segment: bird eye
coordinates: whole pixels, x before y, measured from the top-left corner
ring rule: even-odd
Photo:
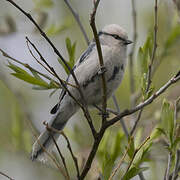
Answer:
[[[120,39],[121,38],[117,35],[114,35],[112,36],[116,39]]]

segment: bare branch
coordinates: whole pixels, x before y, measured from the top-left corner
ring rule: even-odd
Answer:
[[[180,80],[180,73],[179,76],[176,75],[171,78],[168,82],[152,95],[146,100],[143,102],[139,104],[135,107],[129,110],[125,110],[117,116],[107,122],[106,121],[106,126],[110,126],[117,122],[121,118],[134,113],[135,112],[136,112],[153,102],[153,101],[163,93],[166,92],[164,91],[173,84],[174,84],[178,81]],[[178,71],[177,75],[179,73]]]
[[[153,50],[150,63],[148,70],[148,74],[147,81],[148,85],[147,83],[147,87],[146,91],[148,91],[150,87],[151,83],[151,78],[152,74],[151,76],[152,70],[152,66],[155,58],[157,47],[157,39],[158,23],[158,19],[157,15],[158,11],[157,1],[159,0],[155,0],[154,13],[154,41]]]
[[[67,143],[67,147],[69,150],[75,165],[77,173],[77,177],[79,180],[80,176],[80,175],[78,163],[77,159],[74,154],[71,147],[69,140],[65,134],[64,133],[63,131],[61,134],[61,135],[65,137],[63,138],[65,138]]]
[[[52,161],[61,173],[66,180],[69,180],[67,175],[65,171],[64,173],[64,171],[61,167],[57,161],[54,157],[54,156],[49,153],[46,149],[40,142],[38,139],[38,137],[34,131],[33,132],[33,128],[31,122],[30,123],[27,119],[27,124],[28,124],[34,137],[35,137],[37,142],[41,147],[44,152]]]
[[[102,115],[102,122],[105,122],[106,120],[106,112],[107,104],[106,87],[106,83],[105,74],[104,74],[105,72],[103,58],[101,47],[97,31],[95,21],[96,12],[99,4],[100,0],[94,0],[94,6],[93,11],[90,18],[90,24],[93,31],[94,37],[96,44],[97,49],[99,58],[100,70],[100,71],[102,78],[102,107],[103,112]]]
[[[140,120],[143,110],[142,108],[139,112],[137,117],[131,130],[130,135],[132,136],[135,131],[136,128]]]
[[[75,156],[72,150],[69,140],[63,131],[60,131],[52,127],[49,127],[47,122],[43,122],[43,123],[49,131],[51,131],[59,134],[63,136],[65,139],[67,143],[67,146],[69,150],[73,160],[74,161],[77,172],[77,174],[78,180],[80,175],[78,164],[77,158]]]
[[[146,92],[147,94],[149,90],[151,85],[152,72],[152,68],[154,60],[156,55],[157,43],[157,37],[158,23],[158,19],[157,15],[158,11],[157,0],[155,0],[154,13],[154,41],[153,50],[151,58],[151,61],[149,66],[148,68],[147,83]],[[130,133],[132,135],[134,132],[136,128],[138,123],[140,120],[143,110],[144,109],[141,109],[136,120],[135,119],[135,123]]]
[[[48,130],[53,141],[59,154],[62,161],[63,165],[65,169],[68,180],[70,180],[70,178],[69,173],[67,168],[65,159],[62,154],[56,141],[52,133],[53,133],[51,129],[51,127],[50,129],[48,123],[44,122],[43,124],[45,125],[47,130]]]
[[[136,149],[130,162],[125,172],[123,177],[120,179],[124,179],[123,178],[126,174],[130,168],[134,160],[136,155],[139,151],[147,142],[150,138],[150,136],[148,136],[140,146]]]
[[[8,58],[19,64],[20,64],[31,71],[33,71],[37,73],[47,79],[54,82],[57,86],[58,89],[58,87],[61,88],[60,84],[56,81],[51,78],[47,75],[40,72],[35,69],[28,64],[26,63],[24,63],[14,58],[9,55],[4,51],[1,49],[0,48],[0,53],[1,51],[3,56]],[[63,79],[62,81],[64,81]]]
[[[10,177],[6,174],[0,171],[0,175],[1,175],[9,179],[10,180],[16,180]]]
[[[129,54],[129,68],[130,84],[130,88],[131,94],[133,97],[134,92],[135,94],[134,73],[134,57],[135,49],[137,41],[137,19],[136,6],[136,2],[135,0],[131,0],[132,9],[132,13],[133,29],[133,44],[131,50]],[[134,107],[135,103],[134,105],[134,101],[131,102],[131,107]]]
[[[172,161],[172,154],[170,153],[168,154],[168,158],[167,167],[165,173],[165,178],[163,179],[168,180],[169,180],[169,175],[171,174],[169,174]]]
[[[119,162],[117,166],[112,173],[108,180],[112,180],[112,179],[120,168],[128,152],[129,151],[132,140],[132,136],[129,141],[128,146],[124,154]]]
[[[64,0],[64,1],[68,7],[74,17],[74,18],[79,26],[80,29],[82,33],[87,44],[88,46],[89,44],[89,40],[86,32],[85,31],[85,30],[80,20],[79,15],[72,7],[69,1],[70,0]]]
[[[125,134],[127,139],[129,138],[129,135],[128,130],[124,122],[123,118],[119,120],[121,121],[120,122],[123,130]],[[116,98],[114,94],[113,94],[112,98],[115,106],[118,113],[119,114],[120,113],[120,109]],[[116,113],[116,115],[117,115],[117,114]]]

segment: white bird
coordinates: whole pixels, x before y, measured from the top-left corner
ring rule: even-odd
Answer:
[[[107,98],[109,98],[121,83],[124,74],[126,63],[127,62],[126,57],[127,45],[133,43],[128,38],[127,34],[123,28],[116,24],[112,24],[104,27],[99,33],[99,38],[101,46],[104,64],[105,70],[105,76],[107,87]],[[101,80],[99,60],[99,59],[95,41],[92,41],[85,52],[81,56],[75,65],[73,69],[75,75],[80,85],[85,98],[85,100],[88,106],[98,105],[102,103],[102,86]],[[58,130],[62,130],[67,122],[80,108],[78,104],[70,97],[68,93],[62,90],[59,103],[53,108],[51,112],[53,115],[51,119],[48,123],[49,126],[53,128]],[[43,155],[45,154],[42,148],[42,145],[47,151],[51,151],[54,144],[52,137],[49,131],[45,128],[36,141],[33,146],[31,156],[32,160],[38,159],[39,160],[44,160],[45,156]],[[71,86],[68,86],[68,89],[73,96],[80,102],[82,101],[79,91],[75,88]],[[76,84],[71,74],[66,81],[72,84]],[[53,132],[53,136],[57,141],[59,134],[57,133]]]

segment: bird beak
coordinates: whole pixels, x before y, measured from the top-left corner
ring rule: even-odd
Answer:
[[[125,44],[127,45],[133,43],[131,40],[126,40]]]

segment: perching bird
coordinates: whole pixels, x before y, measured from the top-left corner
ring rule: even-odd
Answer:
[[[107,90],[107,98],[111,97],[112,93],[117,89],[121,82],[124,74],[126,63],[126,55],[127,45],[132,43],[132,41],[128,40],[127,34],[123,28],[116,24],[112,24],[104,27],[102,31],[99,32],[99,36],[102,52],[105,70],[105,75]],[[80,85],[84,95],[87,105],[90,106],[101,104],[102,100],[102,85],[101,81],[100,68],[96,44],[93,40],[87,49],[81,56],[75,65],[73,69],[75,75]],[[67,122],[80,108],[78,104],[70,97],[68,93],[62,90],[59,103],[50,111],[53,115],[51,119],[48,123],[49,126],[53,128],[58,130],[62,130]],[[37,141],[34,143],[31,157],[33,161],[34,159],[43,160],[45,156],[42,147],[43,145],[49,152],[54,144],[54,143],[49,131],[46,128],[40,135]],[[68,86],[68,89],[73,96],[80,102],[82,102],[82,100],[79,92],[76,87]],[[76,84],[71,74],[66,81],[72,84]],[[53,136],[57,141],[59,134],[57,133],[53,132]]]

